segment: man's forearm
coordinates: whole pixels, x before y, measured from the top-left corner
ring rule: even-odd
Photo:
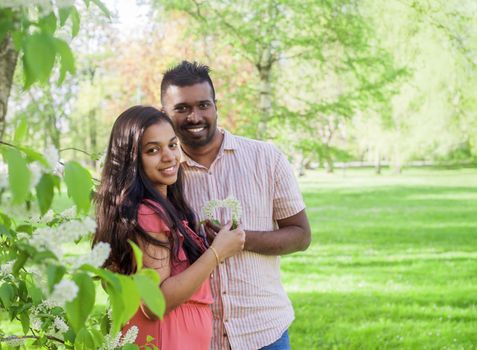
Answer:
[[[265,255],[283,255],[307,249],[311,242],[310,233],[298,226],[289,226],[273,231],[246,231],[246,238],[244,251],[246,250]]]

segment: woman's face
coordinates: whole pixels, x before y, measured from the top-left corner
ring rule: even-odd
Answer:
[[[167,194],[167,186],[176,183],[181,155],[178,140],[171,125],[167,122],[159,122],[148,127],[145,131],[142,138],[141,143],[142,148],[141,155],[143,170],[145,174],[159,192],[166,196]]]

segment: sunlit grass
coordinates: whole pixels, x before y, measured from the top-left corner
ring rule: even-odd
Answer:
[[[449,170],[410,169],[401,175],[385,174],[377,177],[369,170],[340,171],[333,175],[316,172],[310,173],[301,183],[313,232],[312,246],[305,252],[282,257],[282,279],[295,307],[296,319],[290,330],[292,349],[477,349],[477,171],[473,169]]]

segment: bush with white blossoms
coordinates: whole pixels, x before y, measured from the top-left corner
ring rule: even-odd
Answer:
[[[139,262],[136,274],[129,276],[117,274],[102,268],[111,251],[109,244],[102,242],[89,249],[91,236],[96,228],[96,222],[89,216],[93,186],[93,181],[90,172],[75,161],[65,162],[63,177],[57,173],[55,164],[59,161],[58,152],[50,147],[45,155],[28,148],[0,143],[0,152],[5,162],[0,161],[0,169],[8,178],[4,188],[10,201],[3,201],[0,210],[0,315],[2,322],[0,329],[0,349],[14,349],[140,349],[133,343],[137,336],[138,330],[135,326],[122,335],[121,328],[137,311],[141,301],[161,317],[165,308],[163,297],[158,286],[160,281],[156,271],[144,268]],[[76,206],[57,213],[51,209],[55,195],[61,194],[64,188]],[[96,305],[96,293],[102,287],[110,299],[110,316],[107,315],[107,305]],[[131,243],[138,262],[142,261],[142,255],[139,248]]]
[[[215,217],[215,210],[219,208],[227,208],[230,210],[232,223],[232,229],[236,228],[240,220],[241,216],[241,204],[239,200],[232,197],[228,197],[227,199],[221,200],[211,200],[206,203],[203,209],[203,211],[205,218],[217,224],[221,224]]]

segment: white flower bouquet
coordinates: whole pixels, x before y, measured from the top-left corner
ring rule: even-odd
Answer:
[[[219,220],[215,219],[214,215],[215,213],[215,209],[220,208],[226,208],[230,209],[231,213],[232,225],[231,229],[237,228],[241,215],[241,205],[240,201],[232,197],[222,200],[211,200],[206,203],[203,209],[204,214],[206,219],[210,220],[213,224],[221,226],[223,224]]]

